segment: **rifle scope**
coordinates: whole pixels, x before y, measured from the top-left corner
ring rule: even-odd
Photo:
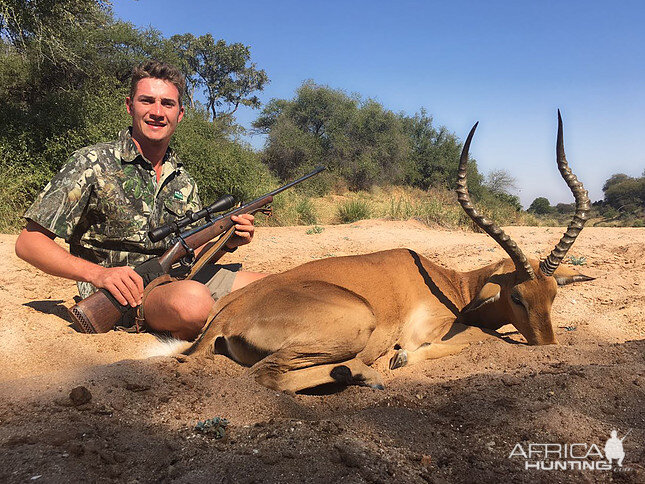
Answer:
[[[152,229],[148,232],[149,239],[153,242],[157,242],[173,233],[179,233],[181,229],[192,223],[204,218],[208,218],[215,213],[229,210],[235,203],[235,198],[229,194],[219,199],[209,206],[197,212],[187,211],[184,216],[171,223]]]

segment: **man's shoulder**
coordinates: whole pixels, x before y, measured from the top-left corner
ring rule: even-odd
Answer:
[[[80,148],[73,153],[70,158],[77,160],[87,160],[91,162],[106,163],[112,163],[120,159],[121,149],[121,144],[120,140],[114,140],[112,141],[102,142]]]

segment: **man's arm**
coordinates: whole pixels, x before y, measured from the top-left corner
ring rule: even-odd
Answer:
[[[143,292],[143,280],[133,269],[127,266],[111,268],[106,268],[74,256],[61,247],[54,240],[56,235],[30,219],[16,241],[15,250],[17,256],[44,272],[56,276],[78,281],[91,282],[95,287],[107,289],[122,305],[130,304],[133,308],[141,303],[141,299]]]

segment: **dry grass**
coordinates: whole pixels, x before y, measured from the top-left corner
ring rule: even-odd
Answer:
[[[277,226],[297,225],[334,224],[345,223],[363,218],[377,218],[393,220],[405,220],[414,219],[433,227],[456,228],[472,228],[472,223],[459,204],[453,191],[441,189],[432,189],[426,192],[415,188],[396,186],[376,187],[369,191],[351,192],[347,191],[342,194],[331,194],[316,198],[307,198],[298,193],[287,193],[277,196],[274,205],[274,216],[269,219],[261,217],[259,224]],[[476,207],[481,213],[493,219],[500,225],[536,225],[535,217],[524,212],[518,212],[512,207],[495,200],[481,201]],[[362,212],[362,216],[357,218],[353,216]]]

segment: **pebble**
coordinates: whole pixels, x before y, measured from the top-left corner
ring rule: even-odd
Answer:
[[[347,445],[341,444],[337,444],[334,446],[338,452],[341,462],[345,464],[348,467],[353,467],[360,468],[362,465],[362,461],[361,457],[358,452],[351,448]]]
[[[280,461],[280,457],[278,454],[274,453],[264,453],[259,455],[262,462],[268,465],[273,465],[279,462]]]
[[[82,386],[79,386],[72,389],[69,395],[70,400],[75,406],[79,406],[87,403],[91,401],[92,395],[90,391],[86,387]]]
[[[146,384],[141,384],[129,382],[128,381],[125,385],[125,389],[126,389],[133,392],[138,392],[150,390],[151,386]]]

